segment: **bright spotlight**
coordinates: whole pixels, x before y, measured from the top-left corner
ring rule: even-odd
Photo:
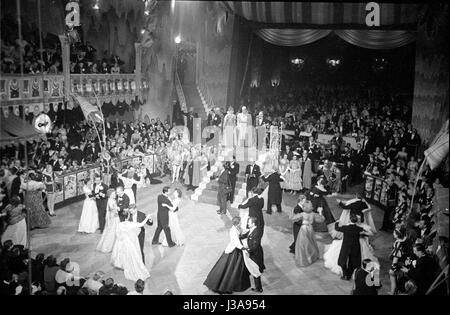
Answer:
[[[181,36],[179,35],[177,35],[174,40],[176,44],[182,43],[181,42]]]
[[[100,9],[98,1],[97,0],[93,7],[94,10],[99,10]]]
[[[175,7],[176,0],[175,2],[175,0],[171,0],[171,7],[172,13],[174,11]]]
[[[145,32],[145,29],[142,29],[141,32],[142,36]]]

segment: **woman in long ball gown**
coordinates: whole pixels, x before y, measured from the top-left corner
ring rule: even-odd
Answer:
[[[202,179],[201,176],[201,161],[200,150],[196,148],[193,148],[193,152],[192,156],[193,160],[192,165],[193,170],[192,171],[192,185],[193,187],[197,187],[199,186]]]
[[[94,195],[92,188],[92,183],[90,179],[85,179],[84,184],[83,191],[86,197],[84,202],[80,219],[79,223],[78,232],[85,233],[95,233],[98,228],[99,228],[98,211]]]
[[[231,147],[234,145],[235,139],[236,116],[234,113],[234,111],[233,107],[229,107],[228,111],[224,118],[223,125],[223,135],[224,145],[227,147]]]
[[[115,241],[116,237],[116,233],[117,227],[120,221],[119,219],[117,202],[116,201],[116,194],[114,189],[109,189],[107,192],[108,200],[107,202],[105,227],[100,240],[97,246],[97,250],[106,253],[108,253],[112,251]]]
[[[328,248],[325,252],[323,257],[324,261],[324,266],[329,269],[334,273],[341,276],[343,274],[342,269],[338,264],[338,260],[342,245],[343,239],[335,239]],[[366,224],[358,223],[357,225],[365,230],[361,233],[360,241],[361,251],[361,262],[365,259],[370,259],[377,267],[379,270],[379,263],[373,252],[373,248],[369,245],[368,237],[373,235],[373,231],[372,231],[370,226]]]
[[[25,206],[28,211],[30,227],[30,229],[39,228],[46,228],[51,224],[51,220],[49,216],[46,212],[44,208],[42,193],[45,189],[45,184],[41,181],[42,179],[40,176],[33,173],[30,173],[27,179],[22,183],[20,188],[25,191]]]
[[[6,221],[7,225],[6,229],[1,237],[2,244],[7,240],[11,240],[14,245],[22,245],[27,248],[27,237],[26,214],[24,213],[25,205],[21,204],[21,200],[19,196],[13,196],[9,205],[6,206],[4,210],[0,213],[0,217],[6,217]]]
[[[299,160],[298,162],[297,157],[295,154],[292,160],[289,165],[289,170],[287,174],[287,185],[286,189],[291,190],[291,194],[293,194],[296,192],[300,191],[302,188],[302,175]]]
[[[178,218],[178,212],[180,208],[181,200],[182,193],[180,189],[176,188],[173,194],[173,199],[170,199],[172,206],[164,203],[161,206],[169,208],[169,226],[171,234],[171,237],[174,243],[178,246],[184,245],[185,239],[184,235],[181,229]],[[168,246],[166,238],[162,241],[163,246]]]
[[[311,160],[308,156],[308,152],[304,149],[303,154],[303,155],[300,161],[302,174],[302,182],[303,188],[307,189],[311,189],[312,168],[312,164]]]
[[[305,201],[303,205],[303,212],[294,215],[293,220],[300,219],[302,224],[296,239],[295,248],[295,261],[297,266],[302,267],[309,266],[320,258],[319,255],[319,249],[317,243],[315,239],[315,234],[312,225],[315,221],[316,222],[322,223],[325,219],[322,215],[322,210],[319,210],[319,214],[312,212],[313,208],[311,201]]]
[[[286,175],[288,171],[288,165],[289,165],[286,154],[285,153],[281,159],[280,158],[279,165],[279,169],[280,175],[286,178]],[[286,189],[286,182],[284,181],[280,183],[281,189]]]
[[[150,213],[143,221],[139,223],[128,220],[128,217],[122,217],[120,222],[117,227],[116,239],[111,256],[111,262],[114,267],[125,270],[124,271],[125,278],[132,281],[144,280],[150,276],[149,272],[146,267],[143,261],[140,247],[138,237],[141,229],[151,217]]]
[[[251,286],[249,278],[250,274],[245,264],[243,253],[242,251],[243,245],[240,239],[241,229],[240,224],[241,220],[240,217],[233,217],[232,221],[233,225],[229,232],[230,241],[224,252],[209,273],[204,283],[204,285],[212,291],[219,293],[224,293],[241,292],[247,290]]]

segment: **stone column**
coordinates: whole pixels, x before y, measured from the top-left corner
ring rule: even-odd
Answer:
[[[67,101],[69,95],[71,92],[70,66],[70,44],[68,39],[67,36],[63,35],[59,35],[59,37],[61,44],[62,56],[61,54],[64,80],[64,96]]]
[[[135,62],[135,80],[137,89],[137,93],[139,100],[142,100],[141,79],[142,79],[141,68],[141,59],[142,55],[141,51],[142,47],[141,43],[135,43],[135,51],[136,55]]]

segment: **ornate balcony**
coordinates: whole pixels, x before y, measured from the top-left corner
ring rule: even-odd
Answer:
[[[64,77],[62,74],[38,74],[21,76],[13,74],[3,75],[0,78],[0,98],[2,106],[21,105],[26,105],[61,102],[68,98],[71,93],[75,93],[86,97],[92,101],[95,101],[95,95],[99,99],[100,103],[107,103],[112,102],[114,106],[118,101],[121,102],[125,101],[129,104],[138,96],[147,94],[149,87],[149,83],[146,79],[142,79],[139,87],[135,74],[124,74],[70,74],[70,91],[65,90]]]

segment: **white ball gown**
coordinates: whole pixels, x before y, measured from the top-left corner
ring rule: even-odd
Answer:
[[[83,190],[86,196],[83,206],[81,215],[79,223],[78,232],[87,233],[95,233],[99,227],[98,211],[97,206],[95,200],[90,197],[93,193],[91,188],[87,186],[83,186]]]
[[[117,227],[116,238],[111,257],[111,262],[114,267],[125,270],[124,271],[125,278],[132,281],[136,281],[139,279],[144,280],[150,276],[149,272],[143,262],[138,238],[138,234],[140,233],[141,224],[130,221],[124,221],[119,223]]]
[[[181,229],[178,217],[178,211],[173,211],[172,209],[178,209],[179,211],[179,207],[181,200],[181,199],[177,198],[179,199],[171,200],[173,206],[172,208],[170,212],[169,210],[169,226],[171,234],[171,237],[173,241],[177,246],[181,246],[184,245],[185,241],[185,237]],[[166,239],[164,235],[164,240],[162,241],[162,245],[164,246],[168,246]]]
[[[112,198],[108,198],[105,227],[100,240],[98,244],[96,249],[101,252],[108,253],[112,251],[116,238],[117,227],[120,221],[119,219],[117,205],[116,200]]]

